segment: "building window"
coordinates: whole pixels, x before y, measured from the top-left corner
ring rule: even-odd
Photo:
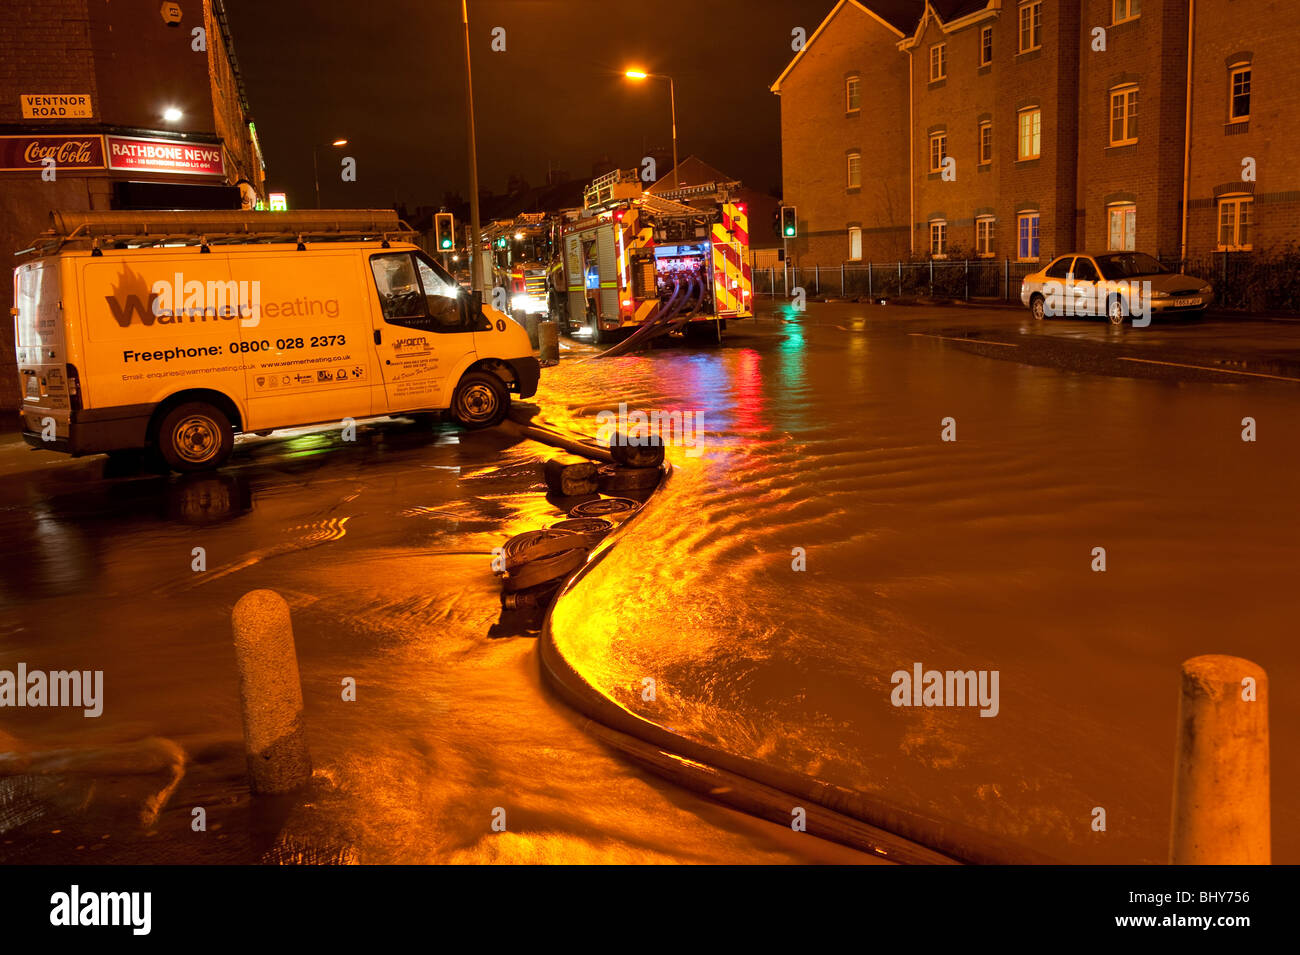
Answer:
[[[1022,2],[1019,8],[1019,52],[1023,53],[1038,49],[1042,46],[1041,0],[1032,0],[1032,2]]]
[[[1108,210],[1108,251],[1135,251],[1135,243],[1136,205],[1129,203],[1109,205]]]
[[[981,217],[976,219],[976,252],[978,257],[993,257],[994,251],[995,218],[991,217]]]
[[[982,28],[981,32],[980,51],[980,66],[986,66],[991,65],[993,60],[993,28],[991,26]]]
[[[946,255],[947,245],[947,225],[945,220],[931,220],[930,225],[930,253],[932,257],[941,258]]]
[[[1113,14],[1112,23],[1116,24],[1139,17],[1140,12],[1140,4],[1141,0],[1113,0]]]
[[[849,247],[849,253],[848,257],[850,261],[861,261],[862,257],[862,229],[859,227],[851,227],[848,229]]]
[[[930,135],[930,173],[942,172],[944,160],[947,156],[946,147],[946,133],[939,133]]]
[[[1137,122],[1139,90],[1137,86],[1128,86],[1112,90],[1110,96],[1110,146],[1116,146],[1137,143]]]
[[[1220,251],[1244,251],[1252,249],[1253,196],[1232,196],[1219,199],[1219,228],[1218,247]]]
[[[1040,158],[1041,152],[1041,110],[1036,107],[1023,110],[1018,114],[1019,136],[1018,159],[1023,161]]]
[[[946,78],[946,44],[941,43],[930,46],[930,83]]]
[[[1251,112],[1251,99],[1252,69],[1250,64],[1236,64],[1230,70],[1230,122],[1240,122],[1249,120]]]
[[[859,152],[850,152],[847,156],[847,188],[853,189],[861,187],[861,176],[860,172],[861,162],[861,157]]]
[[[1018,219],[1019,240],[1018,245],[1018,258],[1022,261],[1037,261],[1039,257],[1039,239],[1040,217],[1038,212],[1019,214]]]
[[[978,134],[978,148],[979,164],[983,165],[990,164],[993,158],[992,129],[992,121],[984,121],[979,123]]]
[[[846,112],[856,112],[860,110],[861,85],[859,77],[854,76],[846,79],[845,93],[846,99]]]

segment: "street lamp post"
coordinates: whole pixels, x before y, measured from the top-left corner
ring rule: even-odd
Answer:
[[[318,164],[318,149],[328,146],[337,148],[348,144],[348,140],[344,138],[339,138],[328,144],[317,144],[313,146],[313,166],[315,187],[316,203],[316,208],[321,209],[321,201],[319,177]]]
[[[476,143],[472,83],[470,39],[467,6],[466,0],[462,0],[462,16],[464,28],[466,69],[467,111],[470,183],[470,239],[467,250],[471,275],[471,293],[483,291],[480,260],[482,256],[478,181],[476,151]]]
[[[675,104],[675,85],[672,77],[666,74],[651,73],[631,69],[625,71],[625,77],[634,80],[641,80],[649,78],[665,79],[669,82],[670,90],[670,102],[672,125],[673,166],[673,188],[678,187],[678,155]]]

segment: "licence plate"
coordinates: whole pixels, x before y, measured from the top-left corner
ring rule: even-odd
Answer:
[[[1202,300],[1201,298],[1182,298],[1175,300],[1174,305],[1176,307],[1187,307],[1201,304]]]

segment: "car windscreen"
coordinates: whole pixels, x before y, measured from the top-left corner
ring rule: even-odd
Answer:
[[[1165,274],[1170,272],[1153,257],[1144,253],[1127,252],[1097,256],[1096,261],[1104,277],[1109,280],[1120,280],[1138,276]]]

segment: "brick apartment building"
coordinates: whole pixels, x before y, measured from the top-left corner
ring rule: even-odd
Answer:
[[[48,226],[51,210],[239,208],[264,196],[264,166],[236,62],[221,0],[125,0],[6,0],[0,48],[0,246],[7,261]],[[0,411],[18,405],[12,322],[7,317],[12,301],[12,281],[0,281],[0,299],[6,315],[0,340]]]
[[[790,254],[806,266],[941,256],[1041,261],[1071,249],[1138,249],[1175,261],[1277,247],[1300,237],[1300,66],[1289,0],[840,0],[771,88],[781,97],[784,200],[798,207],[799,233]]]

